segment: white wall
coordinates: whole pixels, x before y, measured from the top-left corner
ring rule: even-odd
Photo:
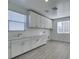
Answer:
[[[65,18],[60,18],[53,20],[53,30],[51,30],[51,37],[50,35],[51,39],[51,40],[55,40],[68,42],[70,41],[70,34],[66,33],[57,33],[57,22],[62,21],[70,20],[70,17],[63,17]]]

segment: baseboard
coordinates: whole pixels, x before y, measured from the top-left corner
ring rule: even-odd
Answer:
[[[59,42],[66,43],[70,44],[70,42],[58,40],[54,40],[50,39],[52,40],[47,40],[51,42],[54,41]]]

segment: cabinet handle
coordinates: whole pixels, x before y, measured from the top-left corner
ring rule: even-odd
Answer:
[[[20,33],[16,35],[18,36],[16,37],[20,37],[22,34],[22,33]]]

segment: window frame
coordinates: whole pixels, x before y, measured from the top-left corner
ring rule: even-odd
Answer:
[[[60,34],[69,34],[70,32],[70,21],[68,20],[66,21],[61,21],[57,22],[57,33]],[[64,32],[64,24],[63,26],[64,22],[69,22],[69,32]],[[62,24],[62,32],[59,32],[58,25],[59,22],[63,23]]]
[[[28,14],[26,14],[26,15],[16,11],[11,10],[7,10],[10,11],[21,14],[26,16],[25,22],[16,21],[10,20],[8,18],[8,32],[23,32],[27,29],[28,25]],[[9,30],[9,21],[19,23],[24,23],[24,30]],[[8,16],[9,16],[9,15],[8,14]]]

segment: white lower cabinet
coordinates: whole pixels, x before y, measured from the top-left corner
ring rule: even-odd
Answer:
[[[31,41],[32,49],[33,49],[37,47],[36,44],[39,40],[39,38],[38,37],[34,37],[34,39],[33,37]]]
[[[31,44],[34,46],[31,47],[35,48],[47,43],[47,38],[44,37],[46,36],[38,36],[40,37],[36,37],[34,41],[36,43]]]
[[[46,43],[48,39],[44,36],[40,36],[42,37],[39,37],[39,39],[37,43],[35,44],[38,46],[42,45]]]
[[[23,45],[22,47],[23,43],[23,40],[12,40],[11,43],[11,57],[14,57],[18,55],[22,54],[23,50]]]
[[[31,50],[32,44],[31,46],[30,40],[31,42],[31,38],[30,37],[27,41],[27,39],[23,39],[23,53],[27,52],[27,51]]]
[[[11,57],[11,44],[10,43],[12,42],[8,41],[8,59],[12,58]]]
[[[33,37],[25,39],[22,39],[18,40],[20,39],[16,40],[11,40],[11,58],[12,58],[19,55],[24,53],[32,49],[36,48],[35,43],[36,45],[37,39],[35,37],[31,38]]]
[[[47,39],[46,36],[35,36],[37,37],[32,37],[28,38],[24,39],[26,38],[22,39],[12,40],[9,42],[10,47],[9,45],[9,56],[12,58],[22,54],[33,49],[42,45],[46,43]],[[10,58],[9,57],[9,59],[10,59]]]

